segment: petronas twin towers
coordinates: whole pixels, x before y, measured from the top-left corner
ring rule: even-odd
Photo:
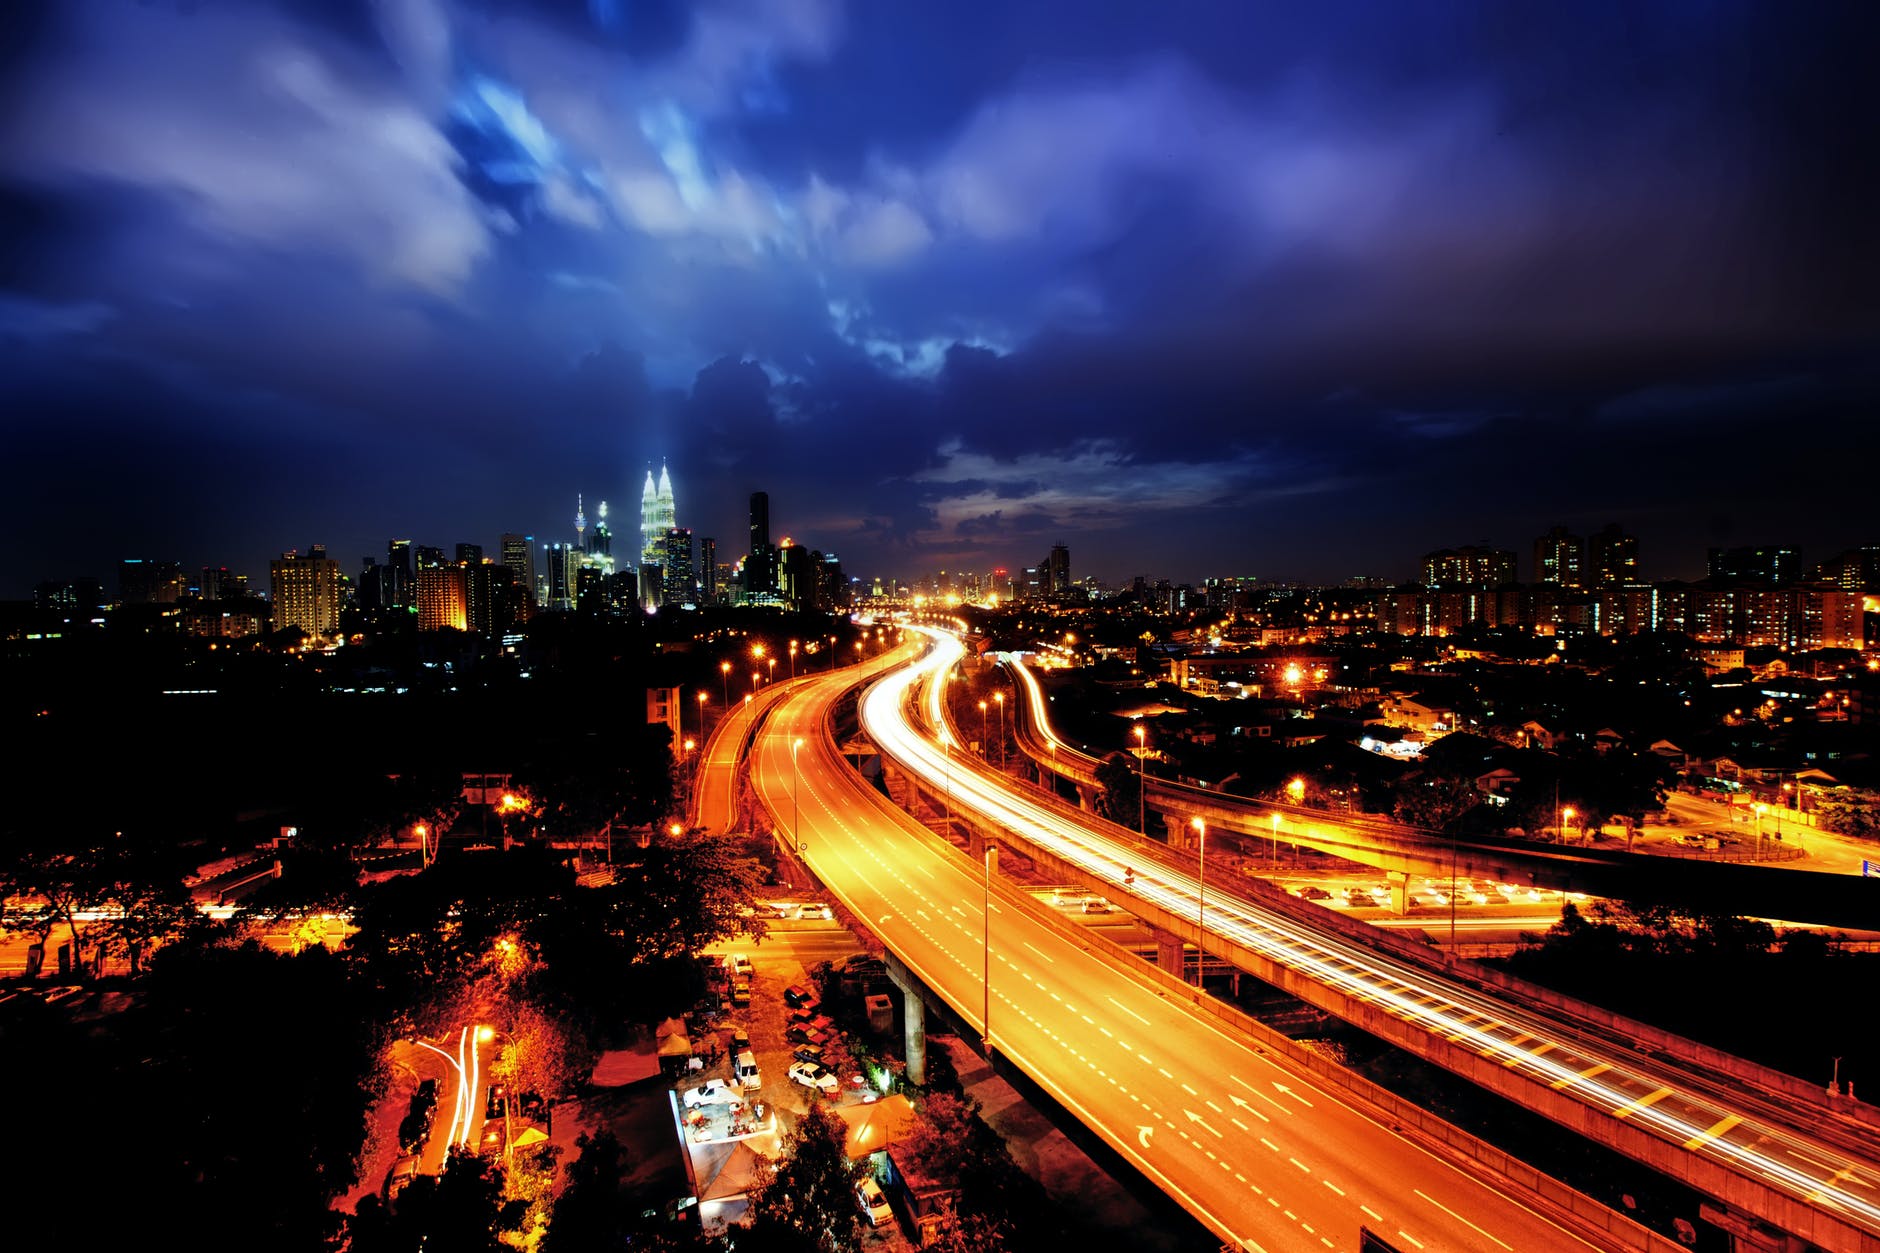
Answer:
[[[667,532],[676,527],[676,511],[668,468],[662,463],[656,484],[652,472],[649,467],[642,495],[640,532],[642,543],[642,561],[649,564],[664,564]]]

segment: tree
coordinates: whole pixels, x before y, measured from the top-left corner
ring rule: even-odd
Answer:
[[[603,1129],[591,1137],[584,1133],[575,1140],[580,1155],[566,1167],[566,1183],[553,1207],[543,1253],[586,1253],[590,1250],[622,1248],[638,1217],[620,1185],[625,1166],[625,1153],[613,1131]]]
[[[669,731],[662,725],[648,725],[545,742],[540,755],[515,773],[512,782],[534,799],[543,826],[552,837],[583,839],[608,836],[613,826],[650,824],[671,807],[672,758]]]
[[[1472,779],[1456,776],[1432,775],[1410,781],[1400,789],[1393,808],[1393,816],[1400,822],[1444,834],[1457,834],[1464,821],[1482,802]]]
[[[0,896],[42,900],[48,905],[29,929],[42,947],[61,925],[72,935],[76,972],[83,978],[89,973],[84,958],[88,945],[100,959],[115,952],[131,956],[135,974],[147,949],[179,935],[199,918],[182,886],[176,854],[153,840],[117,833],[89,838],[79,833],[68,839],[23,838],[0,851]]]
[[[787,1139],[784,1155],[752,1196],[753,1233],[761,1241],[793,1233],[805,1247],[824,1253],[852,1253],[860,1247],[860,1232],[851,1189],[861,1173],[847,1155],[845,1124],[817,1104],[811,1104]]]
[[[375,1197],[363,1201],[347,1224],[350,1253],[509,1253],[510,1246],[501,1239],[503,1234],[517,1232],[529,1206],[525,1199],[504,1199],[504,1173],[490,1161],[461,1147],[453,1147],[440,1177],[419,1176],[406,1185],[390,1203],[380,1204]]]
[[[1097,766],[1094,776],[1098,791],[1093,803],[1094,810],[1101,817],[1133,830],[1139,830],[1142,814],[1140,767],[1132,764],[1128,755],[1114,752]]]

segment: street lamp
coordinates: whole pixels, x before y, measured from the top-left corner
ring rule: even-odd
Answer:
[[[791,832],[797,854],[801,856],[803,848],[798,821],[798,793],[800,782],[798,767],[798,752],[805,741],[800,737],[793,740],[791,746],[792,774],[792,821]]]
[[[829,643],[830,664],[829,668],[832,673],[835,666],[837,636],[833,634],[828,637]]]
[[[791,676],[793,680],[796,676],[796,670],[795,666],[799,643],[796,639],[789,641],[789,655],[791,667]]]
[[[977,703],[982,716],[982,758],[989,759],[989,749],[987,723],[987,717],[989,706],[987,701],[982,700]]]
[[[1005,724],[1004,708],[1005,702],[1005,694],[1001,691],[994,694],[994,700],[998,706],[1001,717],[1001,733],[999,766],[1003,770],[1004,762]]]
[[[757,688],[760,677],[760,672],[754,670],[751,675],[751,693],[753,696]]]
[[[1755,814],[1756,832],[1756,857],[1759,861],[1762,855],[1763,839],[1763,828],[1762,824],[1763,816],[1767,809],[1767,805],[1762,802],[1755,802],[1752,807]]]
[[[420,837],[421,843],[421,865],[428,865],[432,859],[428,838],[428,828],[424,822],[414,823],[414,833]]]
[[[703,729],[703,710],[708,701],[707,693],[700,691],[696,693],[698,709],[698,735],[701,743],[705,737]]]
[[[1573,807],[1568,806],[1562,809],[1560,817],[1562,824],[1561,833],[1562,841],[1565,842],[1566,825],[1572,823],[1575,817],[1576,812]]]
[[[767,658],[768,668],[768,673],[767,682],[774,683],[774,671],[777,659],[774,657]]]
[[[1133,731],[1138,742],[1139,774],[1139,818],[1138,831],[1146,835],[1146,752],[1145,741],[1146,729],[1138,722]]]
[[[724,703],[729,707],[728,686],[728,676],[732,666],[728,660],[721,662],[721,677],[722,685],[724,689],[723,694]]]
[[[1206,826],[1204,819],[1198,816],[1191,819],[1191,825],[1197,833],[1198,849],[1198,868],[1197,965],[1197,987],[1204,986],[1205,953],[1203,938],[1205,931],[1205,848]]]

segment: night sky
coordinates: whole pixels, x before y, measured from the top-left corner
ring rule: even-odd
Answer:
[[[259,577],[280,550],[323,542],[349,572],[392,537],[494,548],[503,530],[571,542],[576,492],[612,503],[616,535],[634,535],[646,465],[671,464],[681,523],[741,554],[748,492],[770,492],[774,532],[836,553],[860,577],[1032,563],[1062,540],[1078,577],[1408,578],[1425,550],[1484,541],[1521,554],[1551,524],[1634,531],[1648,578],[1697,577],[1706,545],[1785,543],[1813,560],[1880,538],[1877,435],[1880,5],[1856,3],[1115,3],[517,0],[12,0],[0,22],[0,389],[6,468],[0,596],[24,597],[41,578],[113,577],[126,555],[228,566]]]

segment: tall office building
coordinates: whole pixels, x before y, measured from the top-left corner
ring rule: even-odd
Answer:
[[[413,559],[413,546],[410,540],[389,540],[387,546],[389,575],[380,576],[384,582],[385,607],[409,606],[412,602],[414,568]]]
[[[460,564],[480,564],[483,560],[483,550],[481,545],[470,543],[458,542],[455,547],[455,561]]]
[[[1061,543],[1053,546],[1048,556],[1037,568],[1037,579],[1040,596],[1060,596],[1069,591],[1071,584],[1069,555],[1067,547]]]
[[[778,589],[777,550],[771,545],[769,502],[767,492],[753,492],[749,499],[749,554],[745,569],[745,587],[747,600],[775,594]]]
[[[810,608],[813,603],[816,572],[815,554],[810,550],[785,538],[777,549],[777,568],[776,595],[792,608],[801,610]]]
[[[419,631],[450,629],[464,631],[469,629],[469,610],[468,567],[463,565],[423,567],[418,571],[416,589]]]
[[[1634,582],[1637,578],[1637,538],[1624,532],[1617,523],[1610,523],[1587,539],[1586,568],[1588,585],[1595,587],[1614,586]]]
[[[417,546],[415,550],[416,561],[415,570],[442,566],[448,564],[442,546]]]
[[[663,464],[656,484],[650,468],[643,489],[641,507],[641,554],[644,561],[659,562],[666,533],[676,526],[676,509],[668,468]]]
[[[182,594],[185,584],[179,562],[142,559],[123,559],[119,569],[119,602],[125,604],[177,603]]]
[[[608,503],[604,500],[598,504],[597,519],[592,540],[587,546],[589,553],[598,557],[611,558],[611,532],[608,522]]]
[[[672,527],[664,535],[662,561],[663,603],[672,606],[696,604],[697,594],[694,567],[692,532],[686,528]]]
[[[305,557],[291,550],[270,563],[273,626],[276,631],[298,626],[309,636],[319,637],[335,635],[339,627],[340,583],[338,562],[326,557],[324,546],[314,545]]]
[[[1565,587],[1579,587],[1583,585],[1584,543],[1581,538],[1568,532],[1566,528],[1557,526],[1534,542],[1535,583]]]
[[[550,543],[545,546],[546,588],[545,606],[552,610],[567,611],[574,607],[579,555],[579,549],[560,543]]]
[[[700,583],[700,603],[707,605],[716,604],[719,597],[719,573],[716,561],[715,542],[714,537],[702,537],[699,541],[698,568]]]
[[[516,533],[505,533],[501,538],[501,564],[508,568],[531,604],[536,603],[536,575],[533,537]]]

